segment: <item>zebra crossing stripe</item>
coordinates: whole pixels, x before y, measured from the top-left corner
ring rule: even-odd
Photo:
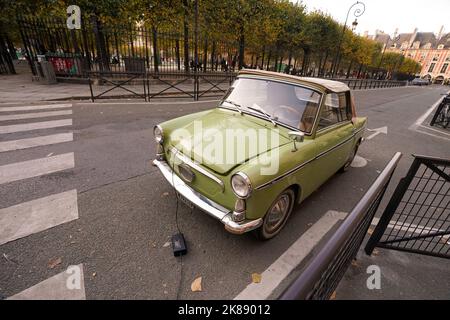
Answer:
[[[13,182],[14,181],[30,178],[60,171],[74,168],[74,152],[54,156],[26,161],[0,166],[0,184]]]
[[[77,190],[73,189],[65,192],[52,195],[22,203],[6,208],[0,209],[0,245],[13,241],[32,234],[46,230],[53,227],[73,220],[78,219]]]
[[[73,141],[73,133],[69,132],[70,133],[61,133],[52,135],[42,136],[17,140],[15,140],[0,142],[0,152],[4,152],[9,151],[24,149],[35,147],[55,144]]]
[[[51,104],[49,105],[42,105],[24,106],[4,107],[0,107],[0,112],[9,112],[20,111],[41,110],[52,109],[71,108],[73,104]]]
[[[54,128],[66,126],[71,126],[72,124],[72,119],[66,119],[62,120],[55,120],[51,121],[37,122],[22,124],[12,125],[0,126],[0,134],[12,133],[19,132],[29,131],[33,130],[44,129]]]
[[[60,110],[56,111],[41,112],[33,113],[26,113],[7,115],[0,115],[0,121],[8,121],[15,120],[30,119],[39,118],[52,117],[66,115],[70,115],[72,114],[72,110]]]
[[[8,298],[8,300],[86,300],[84,280],[83,264],[76,265],[70,266],[64,271],[29,288],[19,293]]]

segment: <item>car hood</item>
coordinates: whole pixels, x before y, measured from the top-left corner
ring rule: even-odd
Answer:
[[[216,108],[206,113],[204,113],[194,120],[189,122],[175,130],[170,135],[170,145],[178,150],[188,157],[213,171],[222,175],[226,174],[239,165],[250,159],[260,155],[291,141],[287,135],[287,129],[278,126],[274,127],[272,123],[254,116],[246,114],[241,115],[237,112],[220,108]]]

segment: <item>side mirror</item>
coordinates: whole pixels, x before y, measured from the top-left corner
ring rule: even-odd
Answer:
[[[292,152],[293,152],[297,151],[296,142],[303,142],[304,140],[304,133],[299,131],[292,131],[288,132],[288,134],[291,139],[293,139],[293,148]]]
[[[303,142],[304,140],[304,133],[299,131],[289,131],[288,134],[290,138],[297,142]]]

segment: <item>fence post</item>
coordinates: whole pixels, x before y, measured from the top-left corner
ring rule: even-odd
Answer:
[[[155,27],[153,26],[151,27],[152,31],[152,35],[153,53],[154,71],[155,72],[157,73],[159,70],[159,65],[158,67],[159,62],[159,58],[157,40],[157,31]]]

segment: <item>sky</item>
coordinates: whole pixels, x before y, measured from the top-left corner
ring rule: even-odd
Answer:
[[[367,30],[372,35],[378,29],[392,35],[397,27],[400,33],[412,33],[417,26],[418,31],[438,33],[442,25],[444,26],[444,33],[450,32],[450,0],[430,0],[426,1],[420,0],[362,0],[365,5],[365,13],[358,18],[358,25],[355,32],[362,35]],[[318,9],[329,14],[339,22],[344,23],[347,12],[350,7],[357,0],[298,0],[306,5],[308,11],[312,11]],[[355,18],[350,11],[347,25],[351,25]],[[289,0],[292,2],[297,2],[297,0]]]

